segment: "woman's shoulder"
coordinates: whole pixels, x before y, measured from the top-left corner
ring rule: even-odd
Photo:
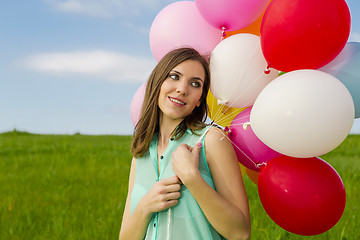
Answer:
[[[207,149],[211,149],[215,148],[218,149],[219,147],[223,147],[229,145],[231,146],[231,143],[225,131],[219,127],[215,126],[209,126],[209,129],[206,131],[208,131],[205,137],[205,143],[207,147]]]
[[[208,131],[207,136],[209,138],[214,138],[214,137],[216,138],[220,136],[226,136],[226,135],[225,131],[221,128],[215,125],[209,125],[208,127],[207,125],[208,130],[206,131]]]
[[[214,166],[215,161],[216,163],[215,165],[220,166],[217,164],[227,164],[230,162],[236,162],[236,156],[235,151],[232,144],[225,131],[220,128],[216,127],[211,127],[205,137],[205,153],[209,166]]]

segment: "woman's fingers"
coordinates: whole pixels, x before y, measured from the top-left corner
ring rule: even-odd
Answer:
[[[178,200],[169,200],[167,203],[167,208],[173,207],[174,206],[178,204]]]
[[[165,185],[179,184],[180,182],[180,180],[176,175],[174,176],[160,180],[159,182]]]
[[[146,201],[149,205],[152,212],[156,212],[164,210],[174,206],[178,204],[178,200],[181,196],[180,192],[181,188],[180,181],[178,177],[174,176],[169,178],[163,179],[155,183],[153,187],[147,195],[147,201]]]
[[[180,192],[170,192],[172,193],[168,193],[166,196],[167,201],[179,199],[181,195]]]

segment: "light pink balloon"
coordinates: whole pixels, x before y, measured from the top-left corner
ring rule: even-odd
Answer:
[[[248,168],[252,170],[258,171],[261,170],[254,165],[260,163],[265,163],[277,157],[282,155],[265,145],[254,133],[251,128],[249,124],[250,119],[250,115],[252,107],[249,107],[243,111],[238,114],[233,120],[230,126],[230,131],[228,136],[235,146],[234,147],[239,162]]]
[[[249,25],[259,18],[266,8],[270,0],[208,0],[195,0],[196,5],[199,11],[206,21],[215,27],[219,29],[223,27],[228,31],[232,31],[241,29]]]
[[[191,1],[179,1],[169,5],[160,11],[153,21],[150,31],[150,47],[153,55],[158,63],[165,54],[174,49],[181,47],[191,47],[197,50],[202,55],[210,55],[212,51],[222,38],[221,31],[215,28],[205,21],[197,9],[195,3]]]
[[[130,108],[131,118],[133,124],[135,127],[139,119],[142,106],[144,98],[146,86],[146,82],[145,82],[138,88],[134,95],[132,99]]]

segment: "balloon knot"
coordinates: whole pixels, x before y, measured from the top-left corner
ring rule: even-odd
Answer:
[[[230,133],[231,131],[229,127],[227,126],[225,126],[224,131],[226,133]]]
[[[255,164],[256,168],[262,169],[261,168],[266,166],[268,164],[265,162],[261,162],[263,163],[258,162]]]
[[[226,31],[225,33],[226,28],[224,27],[222,27],[222,36],[223,38],[226,37]]]
[[[250,124],[250,122],[246,122],[244,123],[243,124],[243,129],[246,130],[247,130]]]
[[[228,102],[229,101],[225,100],[218,99],[217,102],[218,105],[224,105],[228,103]]]
[[[269,74],[270,72],[270,65],[267,65],[266,69],[264,71],[265,74]]]

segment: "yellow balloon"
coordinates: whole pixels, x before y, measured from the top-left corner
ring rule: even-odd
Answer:
[[[229,107],[225,105],[219,105],[217,104],[217,100],[209,90],[209,92],[207,97],[207,101],[209,109],[209,118],[217,124],[224,127],[226,126],[230,126],[230,125],[232,121],[237,115],[238,114],[246,108],[235,108]]]
[[[244,166],[240,163],[239,162],[239,166],[241,171],[242,176],[244,177],[246,171],[246,167]]]

